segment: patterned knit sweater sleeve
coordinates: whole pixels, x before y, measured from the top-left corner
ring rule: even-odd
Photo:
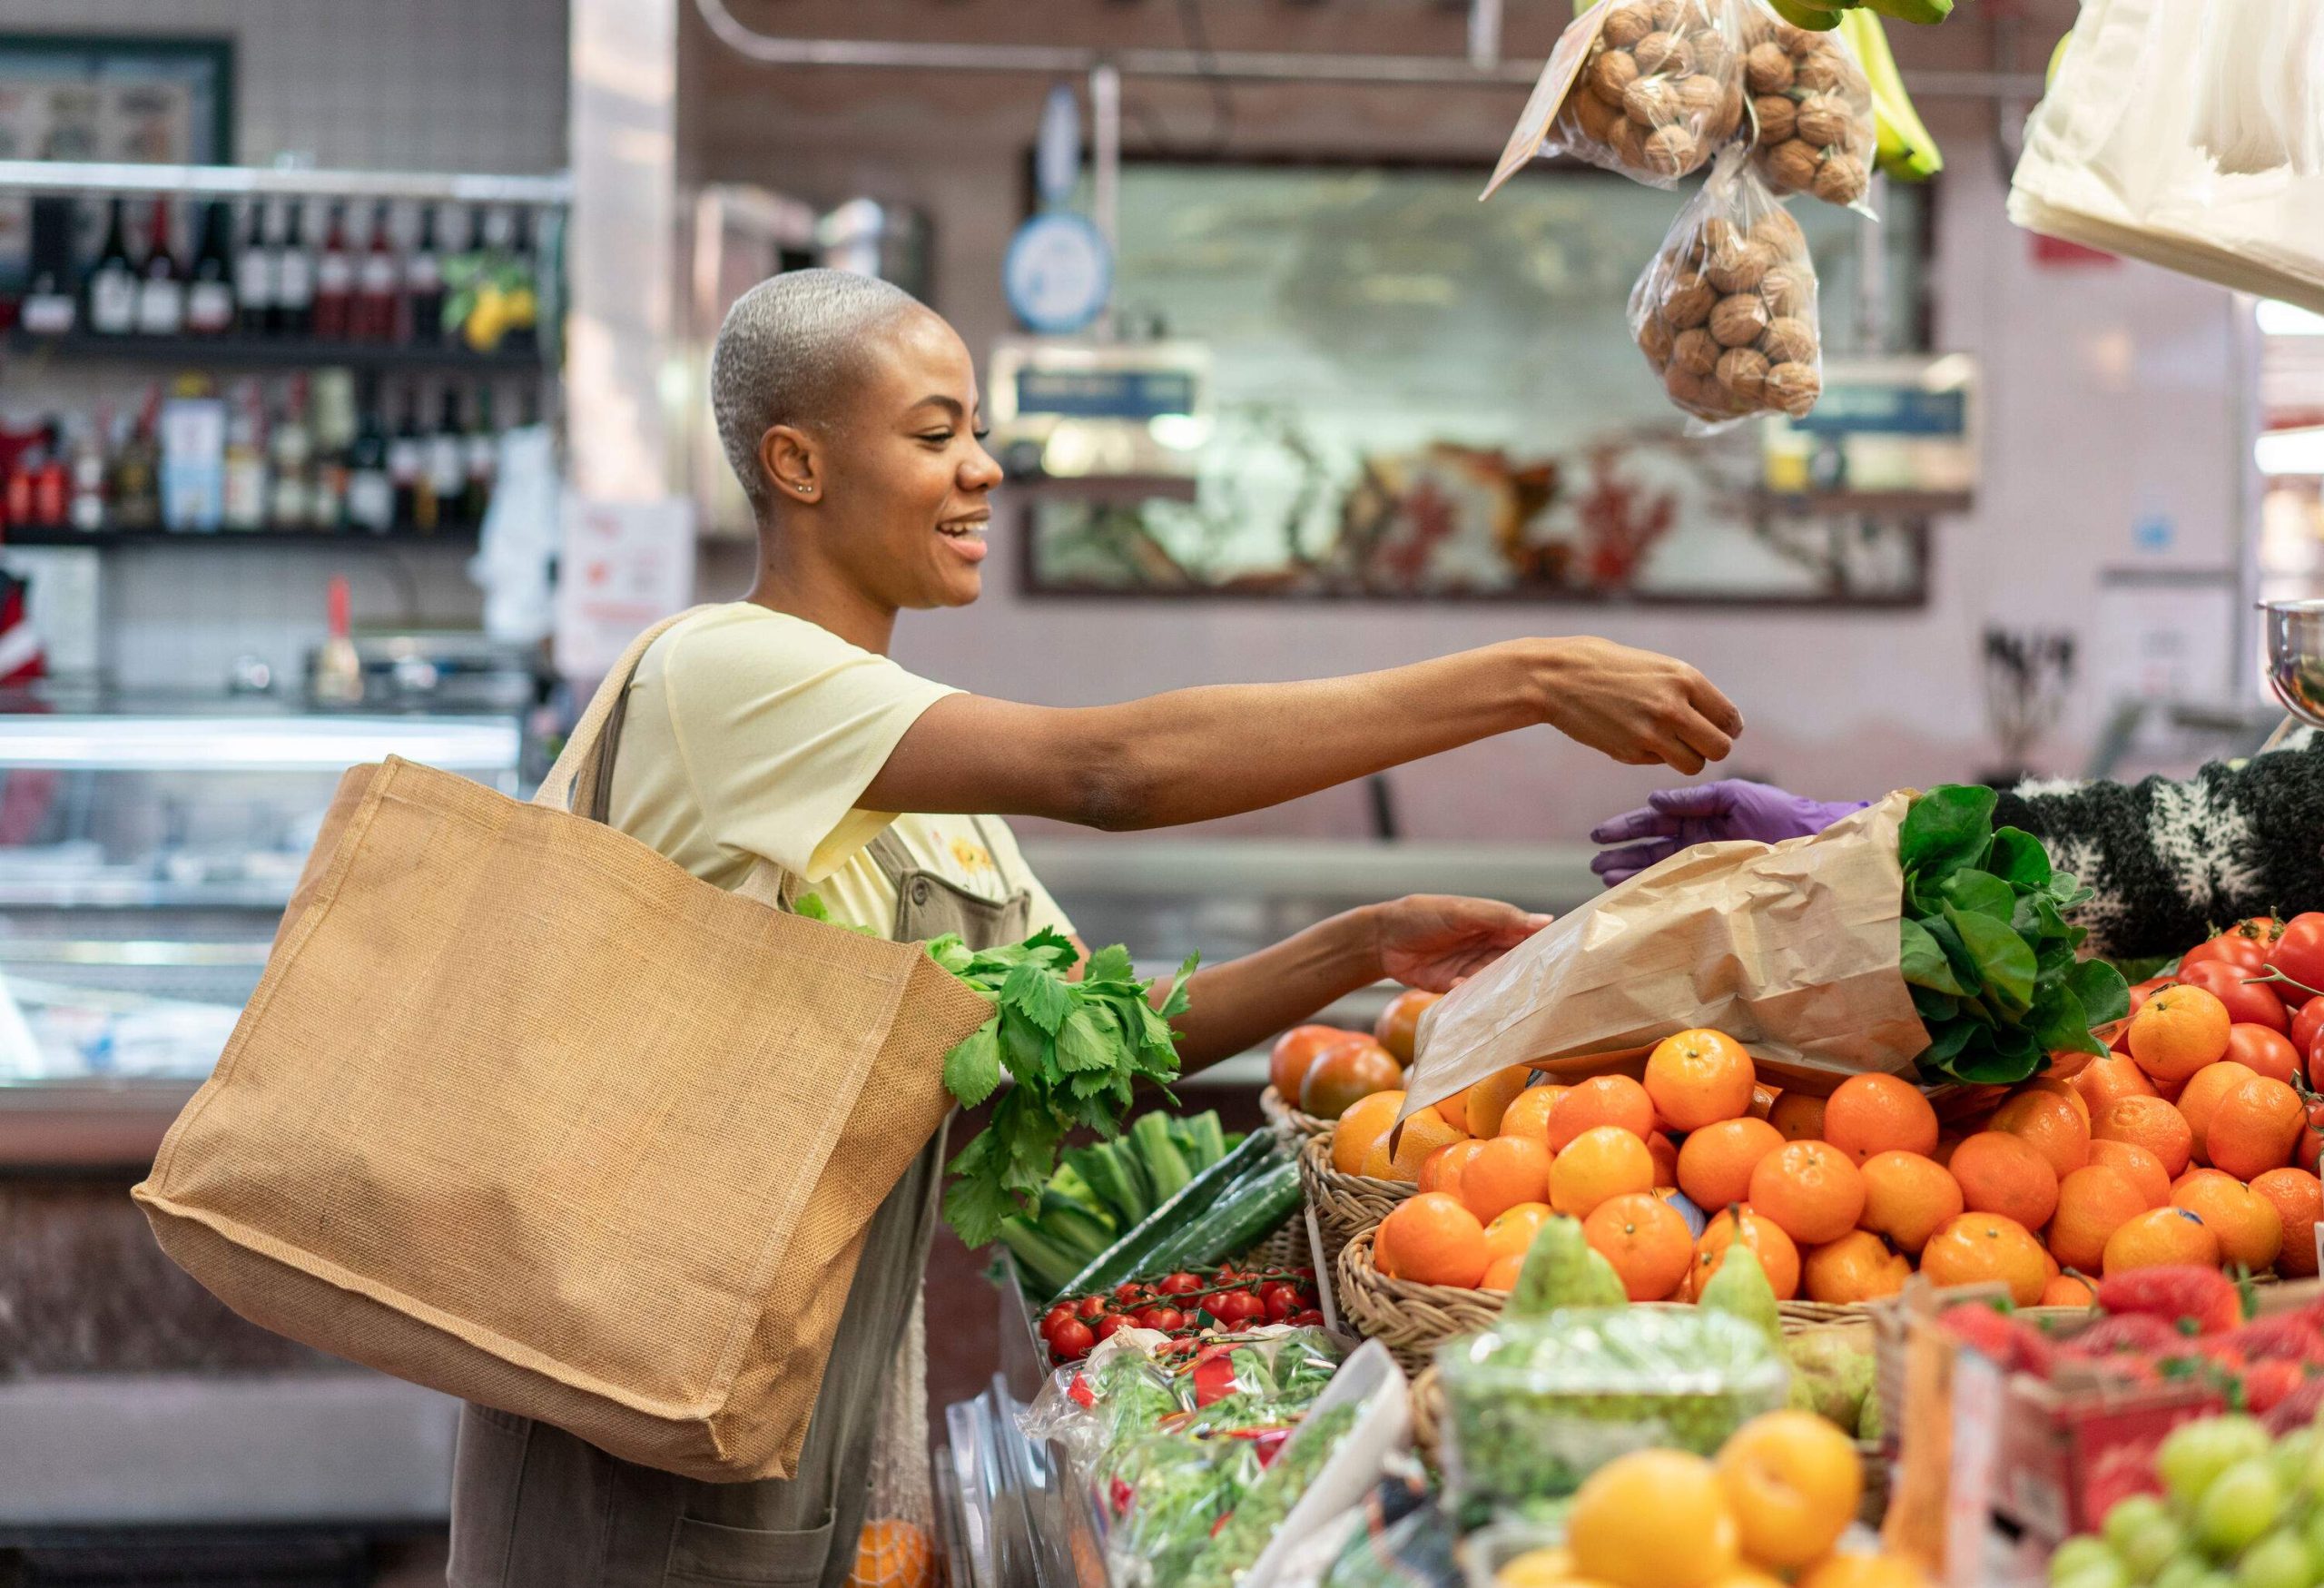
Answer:
[[[2097,891],[2076,920],[2091,930],[2089,951],[2123,959],[2177,954],[2237,918],[2252,914],[2324,908],[2324,737],[2304,730],[2280,750],[2245,761],[2206,764],[2187,782],[2152,777],[2136,784],[2036,782],[2001,795],[1994,821],[2025,829],[2043,840],[2056,864]]]

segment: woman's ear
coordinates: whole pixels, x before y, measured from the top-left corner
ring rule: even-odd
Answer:
[[[773,496],[798,501],[813,501],[819,495],[822,487],[817,449],[811,439],[795,427],[778,424],[767,429],[761,438],[758,449],[759,462],[772,484]]]

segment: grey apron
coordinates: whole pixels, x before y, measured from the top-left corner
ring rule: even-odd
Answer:
[[[921,1288],[937,1211],[946,1134],[940,1129],[875,1212],[809,1425],[796,1478],[719,1485],[618,1460],[557,1428],[472,1404],[464,1409],[454,1472],[449,1588],[675,1588],[743,1584],[786,1588],[842,1588],[851,1570],[867,1507],[882,1403]],[[1018,942],[1029,933],[1029,895],[1010,877],[1005,902],[987,901],[912,864],[893,833],[884,831],[867,852],[898,892],[895,939],[917,942],[956,932],[974,949]]]

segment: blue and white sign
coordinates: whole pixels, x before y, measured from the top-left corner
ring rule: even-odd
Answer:
[[[1046,335],[1071,334],[1088,325],[1104,310],[1110,292],[1112,261],[1109,249],[1095,226],[1079,214],[1052,211],[1027,220],[1013,238],[1004,262],[1004,289],[1011,310],[1027,328]]]
[[[1044,209],[1063,206],[1071,197],[1079,176],[1081,162],[1081,123],[1078,99],[1070,84],[1060,83],[1052,86],[1043,104],[1035,149],[1036,192]]]

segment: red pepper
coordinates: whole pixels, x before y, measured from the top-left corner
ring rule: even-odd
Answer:
[[[1236,1384],[1234,1366],[1226,1355],[1198,1356],[1193,1375],[1197,1409],[1206,1407],[1234,1392]]]
[[[1072,1379],[1068,1390],[1068,1396],[1078,1405],[1086,1408],[1095,1406],[1097,1397],[1083,1375],[1076,1374]]]

